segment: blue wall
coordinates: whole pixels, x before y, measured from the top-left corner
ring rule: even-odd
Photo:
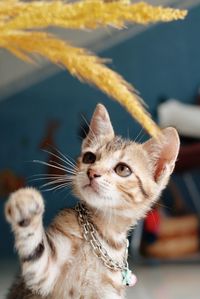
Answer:
[[[60,119],[61,125],[56,135],[56,143],[60,150],[73,157],[79,153],[80,141],[76,135],[80,120],[80,112],[90,117],[96,103],[101,102],[105,104],[109,111],[115,128],[118,133],[127,136],[128,132],[134,139],[141,129],[126,112],[116,103],[110,100],[103,94],[92,87],[82,84],[63,71],[23,91],[0,103],[0,135],[1,139],[0,154],[0,171],[6,168],[10,168],[18,174],[27,178],[36,173],[44,173],[45,168],[29,162],[34,159],[46,159],[46,155],[39,150],[39,145],[44,135],[46,126],[50,119]],[[200,43],[199,39],[200,17],[200,6],[191,11],[188,18],[184,21],[159,25],[148,30],[132,39],[102,53],[101,56],[114,59],[111,67],[120,73],[138,89],[149,106],[151,114],[155,112],[159,96],[174,97],[190,103],[194,100],[193,96],[196,91],[200,81]],[[45,218],[45,222],[49,221],[59,208],[74,203],[68,192],[64,193],[45,193],[47,209]],[[13,246],[11,234],[9,234],[9,226],[4,222],[3,207],[3,200],[0,200],[0,255],[13,256]]]

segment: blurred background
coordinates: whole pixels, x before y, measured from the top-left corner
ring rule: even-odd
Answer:
[[[181,137],[181,149],[176,168],[168,187],[161,199],[144,221],[140,223],[131,235],[130,262],[139,277],[138,285],[128,293],[129,298],[145,299],[149,298],[176,299],[190,298],[194,299],[199,298],[200,264],[200,221],[200,54],[200,41],[199,37],[200,19],[200,0],[162,1],[149,1],[149,3],[169,4],[174,7],[190,9],[186,20],[151,26],[130,26],[126,31],[117,31],[109,29],[90,32],[52,31],[80,46],[89,48],[103,58],[111,58],[109,65],[140,91],[141,97],[145,100],[154,119],[162,126],[172,125],[178,129]],[[37,59],[38,63],[33,65],[22,62],[4,50],[0,50],[0,231],[0,299],[4,295],[17,268],[17,257],[14,250],[13,239],[10,229],[4,218],[4,204],[10,192],[24,185],[40,187],[42,183],[34,180],[33,175],[51,173],[49,167],[31,162],[35,160],[42,160],[47,162],[52,159],[52,155],[42,150],[56,148],[73,159],[80,153],[83,118],[89,120],[97,103],[101,102],[108,108],[116,134],[143,142],[147,137],[143,130],[120,105],[109,99],[98,90],[71,77],[67,72],[47,63],[43,60]],[[60,208],[74,206],[76,199],[71,195],[70,190],[43,192],[46,203],[45,223],[46,226]]]

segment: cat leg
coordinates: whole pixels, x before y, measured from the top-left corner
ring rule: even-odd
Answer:
[[[25,188],[17,191],[12,194],[6,204],[5,208],[5,212],[7,220],[11,225],[15,238],[15,246],[18,252],[20,258],[22,269],[22,275],[26,285],[29,289],[42,295],[46,295],[50,293],[54,286],[58,272],[58,267],[56,259],[54,258],[56,249],[53,238],[46,233],[43,227],[42,218],[44,211],[44,203],[41,194],[33,188]]]

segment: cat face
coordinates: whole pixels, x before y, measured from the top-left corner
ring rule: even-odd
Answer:
[[[172,173],[179,149],[179,139],[176,130],[172,128],[165,129],[159,140],[151,139],[143,144],[138,144],[132,141],[123,139],[121,137],[115,136],[107,110],[103,105],[98,104],[92,118],[89,132],[82,145],[82,151],[77,163],[78,171],[74,181],[74,189],[76,194],[84,201],[91,206],[96,208],[105,210],[110,208],[118,210],[128,210],[135,213],[144,213],[143,209],[147,210],[158,197],[160,193],[167,184],[170,174]]]

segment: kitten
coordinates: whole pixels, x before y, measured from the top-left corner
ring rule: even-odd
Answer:
[[[130,278],[130,274],[126,268],[127,252],[126,246],[127,234],[130,228],[149,211],[152,205],[158,198],[168,181],[169,177],[173,170],[179,149],[179,138],[175,129],[171,128],[164,129],[159,141],[152,138],[143,144],[138,144],[132,141],[123,139],[115,135],[106,109],[103,105],[98,104],[92,118],[89,133],[83,141],[81,154],[75,166],[70,170],[71,176],[67,179],[72,181],[74,194],[80,199],[81,203],[76,209],[65,209],[60,212],[46,231],[43,226],[42,219],[44,211],[44,203],[41,194],[33,188],[25,188],[12,193],[6,205],[5,210],[6,218],[11,225],[15,236],[15,246],[19,254],[22,271],[21,278],[13,286],[7,298],[12,299],[39,299],[43,298],[54,299],[120,299],[125,298],[125,285]]]

